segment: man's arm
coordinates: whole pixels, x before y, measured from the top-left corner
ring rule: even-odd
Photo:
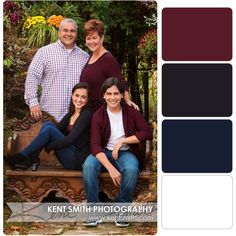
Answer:
[[[136,136],[135,135],[131,135],[133,136],[126,137],[120,140],[116,143],[112,152],[112,155],[115,160],[118,158],[118,152],[121,147],[125,144],[133,144],[140,143],[140,142]]]
[[[135,130],[135,134],[124,138],[120,140],[115,144],[112,154],[113,158],[116,159],[118,158],[118,152],[121,147],[125,144],[134,144],[138,143],[143,142],[146,140],[151,140],[152,138],[151,132],[148,126],[148,124],[145,120],[143,116],[140,111],[138,111],[132,108],[130,108],[130,112],[133,112],[133,119]]]
[[[38,86],[42,80],[44,68],[43,59],[43,54],[41,50],[39,49],[37,53],[35,55],[29,67],[25,84],[25,92],[24,96],[26,104],[29,106],[31,115],[33,117],[37,120],[42,118],[42,115],[40,106],[38,100]]]

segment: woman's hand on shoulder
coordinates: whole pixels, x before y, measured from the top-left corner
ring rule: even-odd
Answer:
[[[134,107],[134,109],[139,111],[140,110],[138,105],[133,102],[130,100],[126,101],[126,103],[130,106]]]

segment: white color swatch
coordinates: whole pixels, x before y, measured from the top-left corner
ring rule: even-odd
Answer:
[[[170,175],[162,177],[161,202],[161,217],[162,227],[166,229],[228,229],[232,227],[233,217],[233,184],[232,177],[228,175],[214,176],[200,176],[186,175],[182,176]]]

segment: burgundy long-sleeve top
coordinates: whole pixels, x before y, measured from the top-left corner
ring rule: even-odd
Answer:
[[[115,77],[121,81],[121,82],[124,86],[126,91],[128,91],[128,84],[125,79],[122,73],[119,65],[117,61],[114,57],[110,52],[105,52],[97,61],[91,64],[89,64],[89,59],[83,70],[81,74],[80,81],[88,83],[91,91],[90,102],[90,106],[93,112],[94,111],[95,111],[103,104],[101,88],[102,85],[105,80],[110,77]]]
[[[91,151],[94,156],[100,152],[104,152],[104,148],[105,148],[107,144],[111,134],[111,129],[106,105],[105,104],[101,107],[93,114],[91,128],[91,132],[90,145]],[[122,102],[122,112],[123,124],[126,138],[130,136],[135,135],[140,142],[142,142],[146,140],[150,140],[152,137],[150,129],[148,125],[140,111],[135,110],[133,107],[129,106],[124,102]],[[129,144],[130,150],[137,156],[139,160],[141,160],[140,153],[138,148],[138,144]]]

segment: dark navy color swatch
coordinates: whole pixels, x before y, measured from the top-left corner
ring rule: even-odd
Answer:
[[[162,112],[164,116],[181,117],[228,117],[232,115],[232,66],[229,64],[164,64],[162,68]]]
[[[232,124],[230,120],[164,120],[162,124],[162,171],[168,173],[228,173],[232,171]]]

